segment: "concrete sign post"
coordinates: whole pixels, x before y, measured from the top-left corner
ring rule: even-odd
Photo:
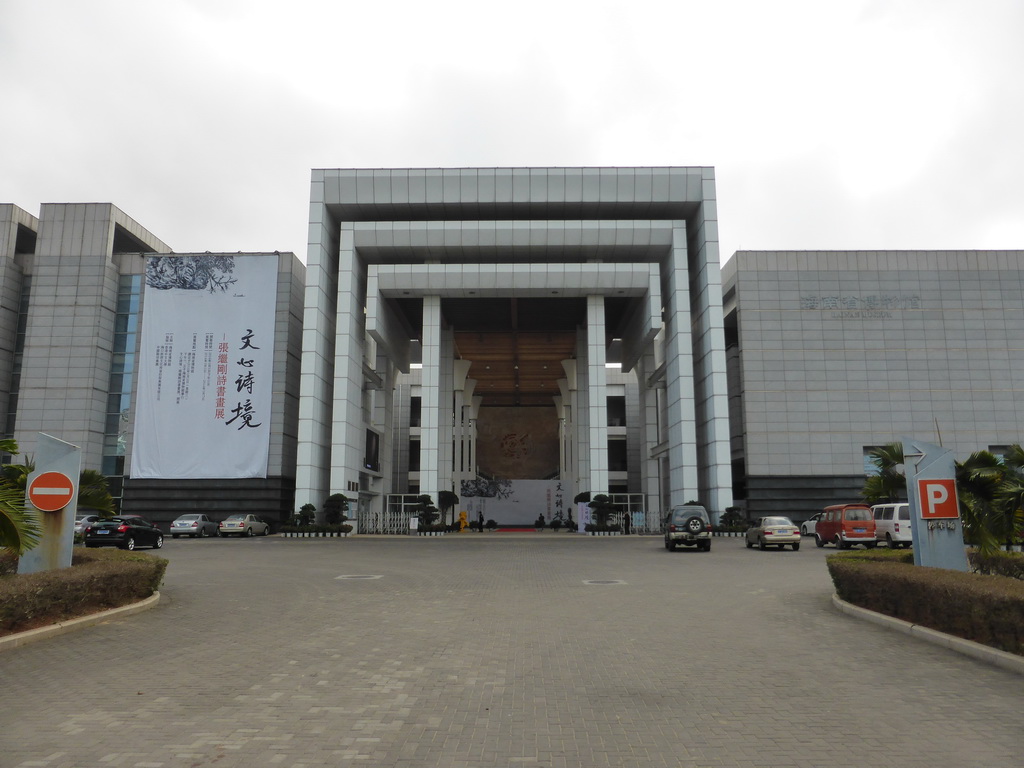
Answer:
[[[29,475],[26,492],[26,508],[38,510],[42,533],[39,545],[22,556],[19,561],[18,573],[32,573],[71,566],[78,493],[78,480],[81,470],[80,448],[40,432],[36,452],[36,470]]]
[[[952,452],[939,446],[905,438],[903,442],[908,497],[911,513],[915,565],[965,571],[969,571],[963,536],[955,478],[955,465]]]

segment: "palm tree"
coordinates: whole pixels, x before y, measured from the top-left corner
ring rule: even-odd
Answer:
[[[1024,536],[1024,449],[1019,443],[1011,446],[1003,457],[1004,476],[995,495],[995,503],[1002,510],[1006,524],[1006,544],[1013,544],[1014,537]]]
[[[964,462],[956,462],[956,479],[962,519],[970,541],[983,553],[990,553],[998,549],[1000,536],[1004,526],[1002,510],[994,503],[997,490],[1003,480],[1004,466],[1000,458],[987,451],[973,452]]]
[[[111,516],[114,512],[114,503],[108,487],[107,479],[103,474],[95,470],[85,469],[80,474],[78,496],[78,504],[80,508],[87,508],[95,510],[103,516]]]
[[[904,463],[903,448],[902,443],[892,443],[869,450],[869,460],[878,469],[878,473],[867,478],[861,495],[868,504],[875,504],[905,500],[907,492],[905,475],[900,468]]]
[[[6,471],[8,464],[0,474],[0,546],[20,555],[36,546],[39,542],[41,534],[40,520],[34,510],[27,510],[24,504],[25,492],[24,480],[19,487],[16,481],[19,473]],[[0,451],[17,455],[18,449],[16,441],[10,439],[0,440]]]

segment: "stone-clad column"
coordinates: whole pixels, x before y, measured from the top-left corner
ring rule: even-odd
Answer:
[[[440,485],[440,454],[439,449],[441,421],[441,375],[442,355],[441,298],[437,296],[425,296],[423,300],[422,376],[421,387],[420,494],[430,494],[436,504]]]
[[[347,492],[349,482],[358,483],[363,466],[365,443],[365,426],[369,416],[364,409],[363,395],[364,377],[363,367],[365,340],[365,275],[361,271],[355,251],[351,228],[342,228],[339,255],[337,295],[331,465],[329,494]],[[322,505],[324,499],[320,499],[318,506]]]
[[[686,231],[682,221],[673,233],[673,243],[665,269],[666,294],[662,297],[666,305],[665,350],[667,394],[667,419],[665,436],[669,449],[669,503],[674,506],[699,497],[697,465],[696,424],[694,398],[692,341],[690,327],[691,320],[688,273]]]
[[[587,296],[587,367],[589,452],[589,489],[592,494],[607,493],[609,488],[606,365],[604,296]]]

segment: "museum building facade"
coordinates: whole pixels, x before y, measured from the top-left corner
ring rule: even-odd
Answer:
[[[539,512],[559,517],[580,493],[626,495],[647,514],[697,498],[716,513],[731,505],[726,375],[714,174],[711,168],[501,168],[479,169],[313,170],[299,415],[296,504],[318,503],[333,491],[351,498],[361,530],[384,530],[402,515],[402,498],[452,490],[476,516],[534,519]]]
[[[417,495],[453,491],[470,517],[514,526],[578,514],[574,499],[605,492],[631,512],[637,530],[657,531],[663,510],[696,499],[716,516],[735,504],[751,517],[782,513],[800,521],[831,503],[858,500],[872,449],[907,437],[943,444],[959,457],[1020,443],[1024,420],[1024,261],[1023,251],[740,251],[719,269],[716,188],[711,168],[442,169],[313,170],[307,264],[286,253],[180,254],[110,203],[43,204],[37,217],[11,204],[0,205],[0,412],[27,457],[41,431],[82,447],[83,467],[102,470],[123,510],[164,523],[185,512],[253,512],[281,522],[305,502],[320,508],[331,493],[345,493],[358,531],[402,533]],[[243,473],[211,478],[135,461],[148,472],[132,477],[140,421],[150,412],[139,366],[163,366],[186,400],[200,391],[193,347],[170,354],[162,341],[145,343],[147,265],[163,259],[157,282],[228,264],[241,279],[254,264],[272,262],[266,314],[273,317],[273,353],[259,418],[235,424],[268,428],[266,453]],[[148,455],[230,451],[218,440],[158,437]],[[229,360],[237,410],[246,402],[244,356]]]

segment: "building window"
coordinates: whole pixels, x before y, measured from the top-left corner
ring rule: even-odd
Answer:
[[[115,501],[116,508],[120,508],[121,492],[125,470],[125,454],[132,396],[142,283],[142,275],[122,275],[119,280],[118,298],[115,318],[112,363],[108,388],[107,407],[101,472],[108,477],[108,484]]]
[[[625,396],[609,396],[607,399],[607,425],[610,427],[622,427],[626,426],[626,400]]]
[[[996,445],[987,447],[989,452],[1002,461],[1010,451],[1011,447],[1010,445]]]
[[[421,457],[421,445],[419,439],[412,439],[409,443],[409,472],[416,472],[420,471]]]
[[[879,445],[877,446],[863,446],[863,471],[866,476],[874,476],[880,474],[879,469],[874,462],[872,457],[871,452],[886,447]]]
[[[11,439],[15,434],[23,355],[25,343],[31,284],[31,276],[27,275],[23,279],[22,288],[19,303],[19,310],[9,394],[8,409],[6,419],[4,436]],[[8,461],[11,457],[5,456]]]
[[[409,426],[412,428],[421,427],[422,398],[418,396],[414,396],[410,398],[410,415]]]
[[[628,471],[627,449],[627,444],[626,440],[620,439],[609,439],[608,444],[608,469],[612,472],[624,472]]]

